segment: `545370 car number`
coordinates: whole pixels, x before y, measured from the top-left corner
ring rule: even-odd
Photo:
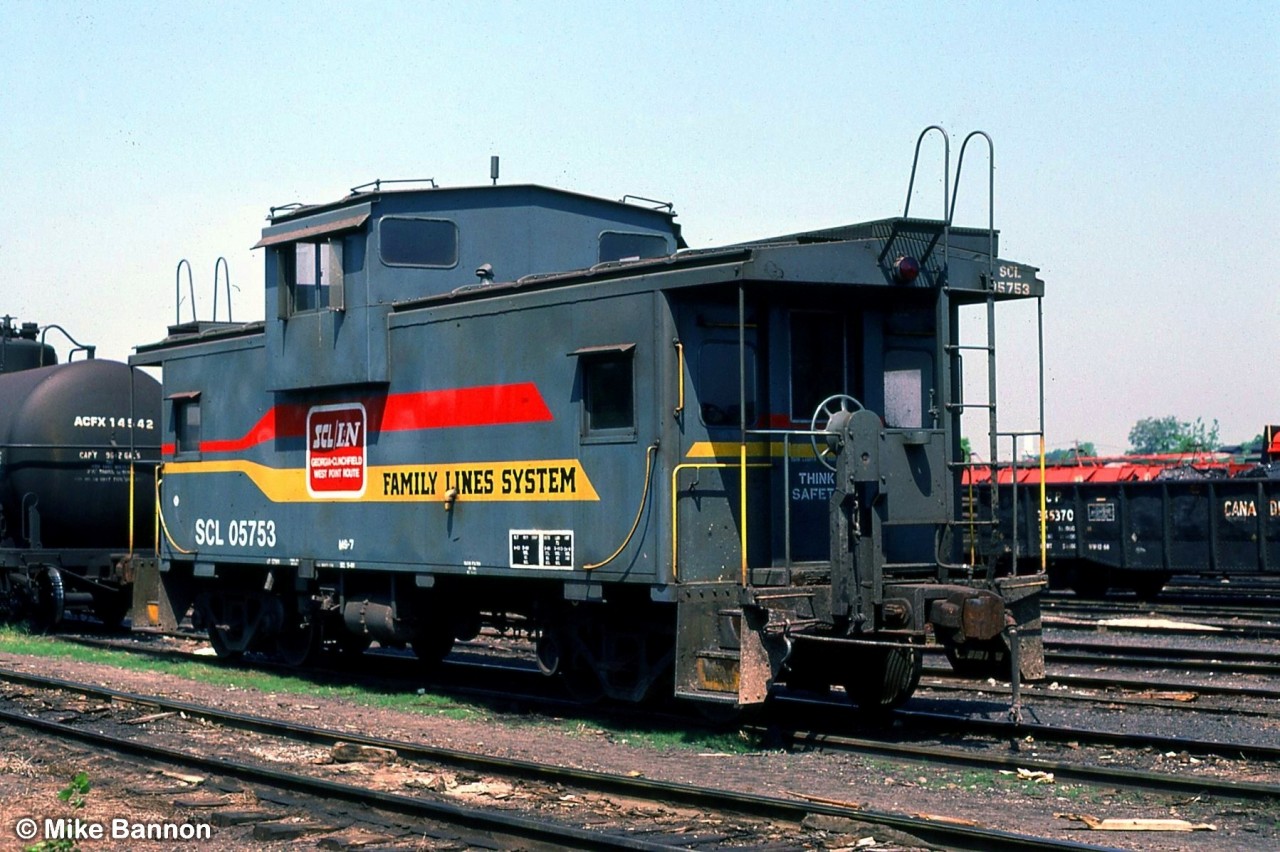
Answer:
[[[195,542],[197,546],[266,547],[274,547],[276,543],[276,524],[274,520],[240,519],[225,520],[200,518],[195,522]]]

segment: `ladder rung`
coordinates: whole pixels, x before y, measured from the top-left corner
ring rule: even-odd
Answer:
[[[994,403],[949,403],[945,406],[950,410],[958,410],[974,408],[979,408],[993,410],[997,407]]]
[[[948,352],[955,353],[962,351],[980,351],[993,352],[996,348],[991,345],[969,345],[949,344],[944,347]]]

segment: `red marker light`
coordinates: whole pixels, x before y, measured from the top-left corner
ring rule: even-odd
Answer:
[[[910,284],[918,277],[920,270],[919,262],[915,258],[908,256],[900,256],[895,261],[893,265],[893,275],[895,280],[901,284]]]

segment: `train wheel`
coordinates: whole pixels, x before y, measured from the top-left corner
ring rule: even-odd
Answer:
[[[276,636],[274,653],[282,664],[292,667],[303,667],[314,661],[321,649],[321,633],[314,621],[307,624],[286,629]]]
[[[1072,586],[1077,596],[1090,599],[1100,599],[1105,598],[1111,585],[1106,578],[1097,573],[1086,574],[1082,573],[1073,580]]]
[[[566,691],[573,700],[586,704],[595,703],[604,697],[605,689],[598,675],[585,657],[579,655],[561,664],[559,672],[559,677]]]
[[[131,597],[125,593],[120,591],[104,592],[95,594],[93,600],[93,613],[107,627],[113,629],[120,628],[131,607]]]
[[[54,629],[63,619],[65,603],[65,593],[61,573],[56,567],[48,566],[42,570],[36,578],[34,607],[30,617],[31,628],[38,633]]]
[[[559,637],[555,631],[545,629],[540,632],[535,645],[535,655],[538,668],[543,675],[554,676],[560,672],[563,660],[563,649]]]
[[[335,638],[334,647],[338,654],[351,657],[357,657],[364,654],[372,643],[372,637],[366,634],[356,634],[344,629],[342,629]]]
[[[1134,572],[1126,582],[1140,600],[1148,601],[1156,599],[1170,579],[1170,574],[1156,572],[1152,573],[1144,573]]]
[[[423,665],[432,669],[440,665],[453,647],[454,641],[453,631],[437,627],[427,628],[420,632],[410,643],[415,654]]]
[[[903,704],[910,698],[919,682],[922,670],[922,652],[917,648],[908,647],[894,648],[875,647],[858,653],[854,660],[854,671],[843,685],[850,698],[863,712],[872,713],[885,712]]]
[[[968,677],[983,678],[994,678],[998,680],[1009,680],[1011,673],[1011,664],[1008,649],[999,638],[984,642],[968,643],[958,646],[947,644],[944,651],[955,673]]]
[[[241,659],[244,650],[238,648],[239,643],[231,630],[215,625],[210,625],[207,632],[209,641],[218,659],[230,661]]]

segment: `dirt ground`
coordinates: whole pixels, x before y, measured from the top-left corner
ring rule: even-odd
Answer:
[[[805,795],[860,805],[866,809],[973,821],[982,826],[1126,849],[1161,850],[1252,850],[1280,847],[1280,805],[1129,791],[943,767],[835,752],[766,750],[737,754],[711,753],[693,748],[658,750],[577,719],[494,715],[480,720],[380,710],[318,695],[272,694],[105,666],[5,654],[0,654],[3,666],[325,727],[486,754],[789,797]],[[10,733],[0,746],[0,848],[25,848],[15,835],[20,819],[77,818],[110,826],[111,819],[128,819],[130,824],[199,822],[199,797],[214,794],[157,771],[154,766],[82,765],[86,757],[73,746],[51,746]],[[236,827],[212,827],[212,838],[145,843],[130,839],[82,840],[83,849],[263,848],[268,845]],[[1063,815],[1087,815],[1099,818],[1167,818],[1215,827],[1192,834],[1089,831],[1082,822]],[[404,791],[418,783],[400,767],[371,771],[362,781],[372,788]],[[869,826],[858,840],[867,848],[885,848],[884,834]],[[78,772],[86,772],[92,785],[86,794],[75,790],[72,780]],[[306,836],[278,848],[316,848],[316,837]],[[315,757],[302,750],[277,760],[307,760]],[[482,787],[477,795],[493,796]]]

